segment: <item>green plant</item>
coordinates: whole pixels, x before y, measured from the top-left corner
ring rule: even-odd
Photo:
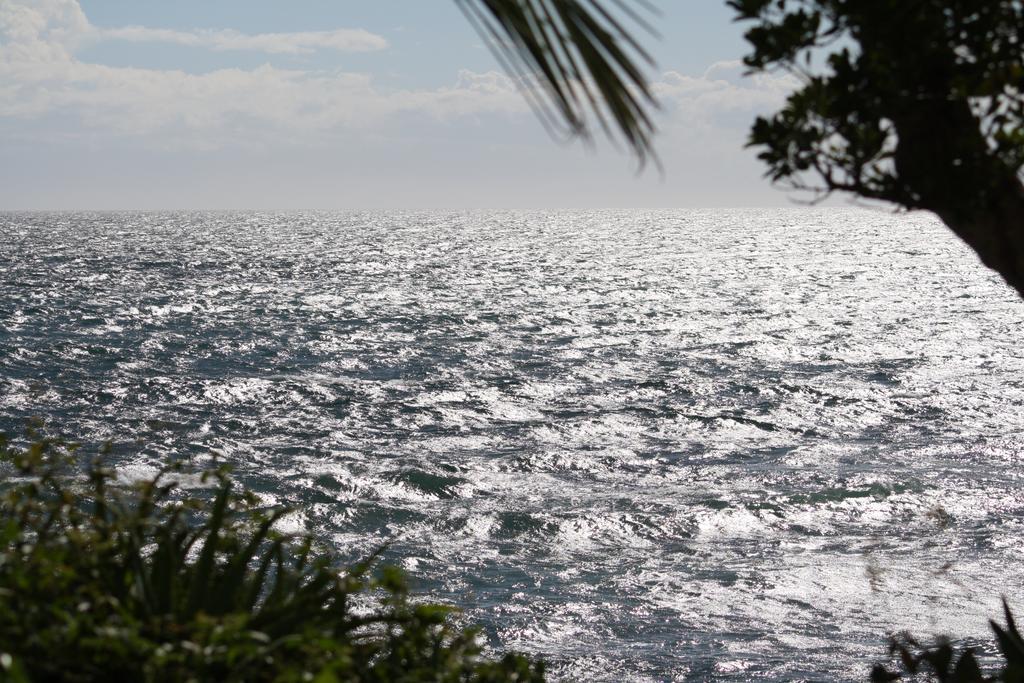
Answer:
[[[286,509],[262,509],[253,495],[237,492],[225,470],[205,473],[202,479],[216,485],[192,496],[180,488],[181,468],[172,468],[147,481],[132,485],[118,484],[113,472],[97,460],[86,463],[75,448],[51,439],[38,439],[25,448],[16,448],[0,435],[0,461],[9,472],[0,501],[0,676],[9,680],[284,681],[542,681],[543,665],[513,654],[496,661],[483,657],[474,631],[453,627],[450,607],[413,602],[403,573],[388,566],[371,573],[372,560],[341,573],[309,537],[289,537],[273,530]]]
[[[904,672],[912,676],[920,675],[940,683],[982,683],[988,681],[1004,681],[1008,683],[1024,683],[1024,642],[1008,605],[1004,600],[1005,628],[994,621],[990,621],[1003,661],[998,672],[987,674],[983,671],[976,658],[973,649],[967,647],[958,653],[953,644],[943,638],[934,646],[929,648],[923,647],[909,635],[895,636],[890,643],[890,655],[897,655],[899,663]],[[879,683],[903,679],[903,673],[892,671],[881,664],[876,664],[871,675],[872,681]]]

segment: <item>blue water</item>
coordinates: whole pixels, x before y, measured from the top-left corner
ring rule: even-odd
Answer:
[[[425,595],[464,606],[466,619],[483,625],[491,646],[545,656],[555,680],[863,680],[893,629],[982,637],[1003,593],[1024,610],[1024,496],[1020,478],[1024,427],[1024,304],[931,217],[863,210],[797,209],[764,211],[0,214],[0,429],[17,434],[36,415],[69,436],[94,443],[112,439],[118,470],[126,480],[149,474],[169,459],[226,460],[264,499],[297,507],[286,528],[310,530],[352,559],[390,541],[388,555],[411,572]]]

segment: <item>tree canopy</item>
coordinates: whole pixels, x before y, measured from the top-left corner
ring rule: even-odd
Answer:
[[[782,70],[795,75],[802,84],[778,113],[754,121],[750,137],[772,180],[787,188],[810,191],[815,198],[837,192],[934,212],[1024,297],[1024,79],[1024,0],[726,0],[739,20],[752,24],[746,34],[752,50],[744,60],[751,71]],[[588,112],[602,124],[609,119],[642,160],[652,155],[652,97],[643,67],[651,61],[634,32],[645,31],[652,9],[644,2],[585,0],[458,0],[548,121],[560,119],[570,133],[589,137]]]
[[[751,138],[774,181],[824,194],[842,190],[863,198],[891,202],[905,208],[932,210],[1020,293],[1024,294],[1024,189],[1020,177],[1024,156],[1024,5],[1018,0],[729,0],[741,19],[755,22],[746,35],[754,50],[744,60],[752,70],[783,69],[800,77],[803,87],[791,95],[782,111],[754,123]]]

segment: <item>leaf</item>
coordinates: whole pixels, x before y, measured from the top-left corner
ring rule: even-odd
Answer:
[[[210,588],[210,579],[217,550],[220,530],[223,525],[231,488],[231,483],[224,483],[220,489],[216,498],[210,520],[205,526],[206,535],[203,548],[191,579],[191,585],[185,615],[193,615],[198,611],[206,599]]]
[[[648,160],[658,161],[651,144],[655,127],[649,113],[657,107],[643,68],[653,66],[653,60],[623,23],[626,18],[650,34],[654,31],[625,0],[616,1],[616,8],[625,15],[622,22],[598,0],[456,0],[458,5],[550,132],[592,139],[591,119],[612,138],[608,117],[643,165]]]
[[[979,666],[971,649],[967,649],[961,656],[952,674],[951,683],[981,683],[985,680]]]
[[[881,664],[875,664],[872,669],[871,674],[871,679],[872,683],[887,683],[898,680],[903,677],[899,674],[890,672]]]

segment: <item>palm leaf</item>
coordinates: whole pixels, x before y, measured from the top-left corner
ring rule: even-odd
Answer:
[[[654,127],[650,112],[657,106],[643,70],[654,62],[625,25],[635,25],[644,32],[655,33],[640,13],[654,12],[644,0],[615,0],[604,4],[599,0],[456,0],[458,5],[491,49],[498,61],[514,80],[549,132],[591,140],[594,123],[613,139],[613,126],[632,149],[642,164],[649,160],[658,161],[651,146]],[[620,18],[606,5],[612,5]]]

